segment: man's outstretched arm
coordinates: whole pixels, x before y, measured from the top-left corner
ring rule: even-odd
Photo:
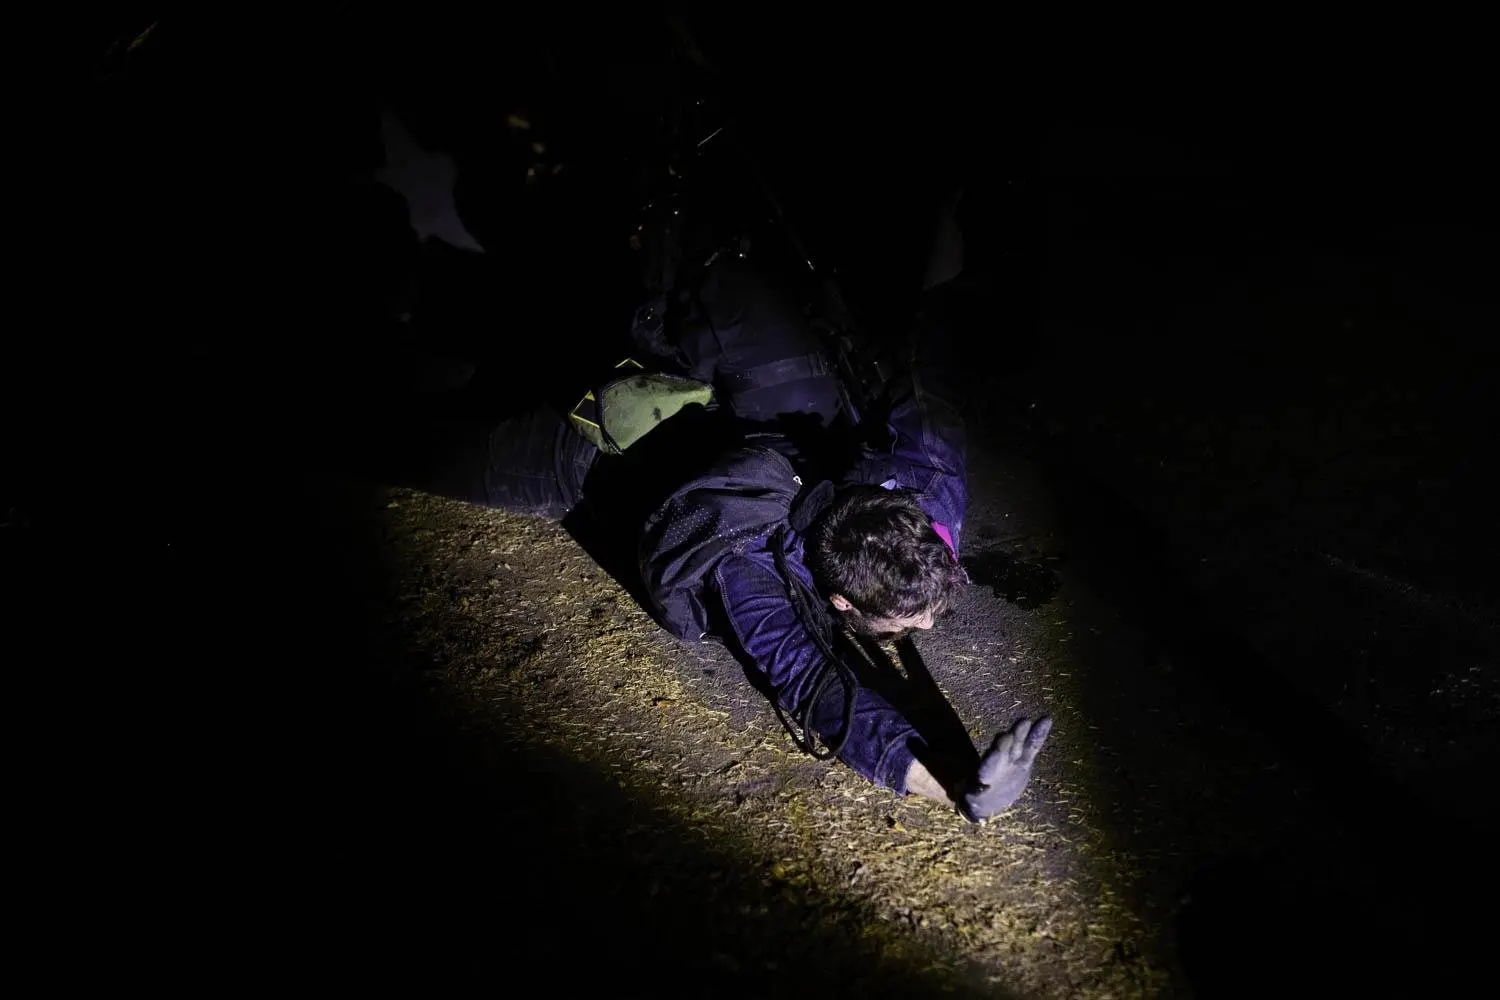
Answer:
[[[777,575],[746,556],[732,556],[722,561],[715,573],[716,586],[734,634],[730,638],[743,658],[766,679],[782,709],[806,720],[809,728],[825,741],[843,736],[839,756],[856,772],[901,794],[911,793],[955,805],[964,816],[975,821],[993,816],[1012,804],[1025,788],[1032,764],[1050,728],[1050,720],[1023,721],[997,738],[975,772],[964,776],[953,789],[946,788],[918,758],[928,750],[909,719],[878,694],[862,686],[856,691],[845,734],[843,683],[830,684],[816,703],[811,703],[824,659],[797,615]]]
[[[853,702],[846,721],[846,688],[842,678],[819,690],[818,678],[824,673],[825,659],[798,615],[775,568],[761,564],[753,554],[722,559],[714,573],[714,585],[731,633],[725,636],[748,667],[763,677],[781,708],[824,741],[842,741],[837,755],[857,773],[900,794],[907,792],[907,778],[918,751],[926,748],[911,721],[877,692],[862,686],[852,693]]]
[[[956,806],[963,815],[975,822],[988,819],[1012,805],[1024,790],[1030,779],[1031,768],[1051,729],[1052,722],[1049,716],[1034,721],[1023,718],[1009,730],[998,735],[967,786],[951,794],[932,774],[920,760],[913,760],[907,772],[906,787],[908,792]]]
[[[951,805],[955,804],[948,790],[944,788],[921,761],[913,759],[907,773],[906,782],[907,792]]]

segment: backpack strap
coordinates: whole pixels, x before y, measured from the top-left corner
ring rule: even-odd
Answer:
[[[821,599],[790,571],[787,555],[788,525],[782,525],[771,537],[771,546],[777,568],[787,588],[788,596],[799,618],[824,657],[812,682],[812,691],[799,718],[794,714],[790,719],[772,699],[779,719],[797,747],[816,759],[825,760],[835,756],[848,738],[852,725],[855,697],[859,685],[852,669],[835,646],[834,628],[830,615],[820,604]],[[819,750],[808,722],[811,713],[835,678],[844,683],[843,720],[839,733],[832,739],[825,739],[823,750]]]

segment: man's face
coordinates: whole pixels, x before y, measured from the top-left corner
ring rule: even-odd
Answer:
[[[883,642],[898,639],[916,630],[927,630],[933,627],[934,617],[930,611],[917,616],[895,618],[875,617],[862,614],[840,595],[835,595],[831,602],[842,614],[842,618],[857,634]]]

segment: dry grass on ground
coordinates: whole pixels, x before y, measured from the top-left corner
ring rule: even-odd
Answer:
[[[985,828],[970,826],[930,801],[897,798],[838,765],[819,764],[798,753],[731,659],[713,647],[687,648],[670,639],[554,523],[395,490],[383,497],[387,555],[403,635],[430,668],[433,691],[456,726],[483,745],[540,748],[565,755],[610,776],[626,793],[653,802],[661,821],[721,850],[727,845],[762,872],[763,883],[832,919],[859,923],[848,931],[887,963],[919,963],[939,981],[1025,996],[1133,997],[1161,995],[1171,985],[1141,920],[1125,899],[1131,860],[1114,856],[1086,805],[1089,763],[1062,739],[1050,747],[1038,781],[1015,809]],[[1060,723],[1069,721],[1065,695],[1049,688]],[[1042,630],[1056,614],[1031,616]]]

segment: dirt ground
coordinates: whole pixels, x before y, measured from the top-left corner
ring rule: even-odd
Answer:
[[[985,827],[972,826],[935,804],[872,787],[841,765],[818,763],[799,753],[731,658],[715,646],[686,647],[659,630],[556,524],[399,489],[362,499],[390,589],[378,597],[385,640],[446,733],[445,773],[463,772],[466,822],[507,831],[536,827],[542,795],[545,833],[522,833],[520,866],[541,836],[538,864],[593,854],[605,870],[585,880],[632,929],[603,959],[622,989],[638,977],[701,995],[782,995],[801,978],[846,992],[1105,997],[1177,996],[1187,989],[1175,926],[1193,870],[1206,859],[1263,843],[1288,822],[1307,823],[1308,808],[1284,809],[1306,789],[1261,779],[1289,770],[1289,753],[1217,714],[1211,692],[1196,684],[1072,572],[1039,475],[1022,455],[977,454],[967,547],[975,580],[950,618],[916,641],[926,665],[979,744],[1018,717],[1048,712],[1058,721],[1033,783],[1018,807]],[[552,891],[504,869],[489,873],[531,909]],[[558,769],[589,775],[583,789],[544,776]],[[505,947],[468,956],[478,970],[509,955]],[[684,937],[652,927],[685,920],[693,927]],[[529,926],[519,946],[548,950]],[[703,940],[705,925],[732,931]]]
[[[685,646],[663,633],[557,524],[398,489],[355,497],[371,554],[369,611],[407,741],[436,758],[408,777],[420,802],[441,804],[416,840],[441,858],[438,871],[408,870],[403,883],[433,914],[430,948],[464,948],[449,972],[489,976],[519,955],[572,963],[579,980],[631,992],[641,983],[682,995],[783,996],[807,986],[839,994],[1127,997],[1256,995],[1295,974],[1309,987],[1396,979],[1414,966],[1370,961],[1371,952],[1416,955],[1459,931],[1421,916],[1457,904],[1467,855],[1483,857],[1483,837],[1432,812],[1433,826],[1387,820],[1428,807],[1391,788],[1319,704],[1282,682],[1232,635],[1214,631],[1199,599],[1143,560],[1130,522],[1091,524],[1058,489],[1022,435],[991,424],[971,457],[972,506],[963,548],[974,581],[949,619],[915,641],[923,661],[978,745],[1018,717],[1050,712],[1057,724],[1027,795],[1000,820],[979,828],[922,799],[898,799],[845,769],[800,755],[734,661],[714,645]],[[550,933],[585,918],[604,936]],[[454,896],[498,907],[476,922]],[[1420,869],[1391,861],[1423,856]]]
[[[711,919],[734,923],[742,889],[720,894],[725,880],[754,878],[762,891],[794,899],[810,919],[836,928],[861,987],[883,993],[893,974],[937,987],[1023,995],[1144,996],[1161,992],[1169,959],[1146,930],[1131,891],[1141,865],[1111,845],[1094,791],[1099,764],[1083,752],[1088,723],[1068,698],[1073,674],[1086,668],[1068,647],[1091,624],[1079,622],[1065,585],[1055,602],[1026,612],[973,587],[940,637],[920,642],[926,660],[980,740],[1020,714],[1050,709],[1060,721],[1045,763],[1026,801],[999,822],[976,828],[933,804],[872,787],[842,766],[815,763],[797,751],[733,660],[714,647],[686,648],[661,632],[559,527],[533,518],[478,509],[407,491],[392,491],[383,510],[400,622],[410,642],[431,656],[431,694],[463,729],[473,751],[558,755],[614,780],[625,797],[650,803],[652,821],[626,835],[659,842],[680,837],[734,852],[736,871],[707,871]],[[700,957],[744,982],[774,982],[778,965],[798,962],[775,933],[764,941],[739,937]],[[650,873],[651,892],[680,893],[674,863]],[[738,993],[736,985],[710,979],[703,995]]]

